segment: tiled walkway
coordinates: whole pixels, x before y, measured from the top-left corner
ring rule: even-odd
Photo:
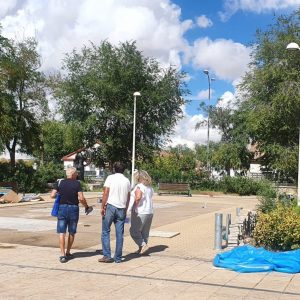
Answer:
[[[207,198],[194,196],[191,200],[186,197],[168,197],[155,199],[163,204],[179,202],[180,206],[169,205],[169,220],[165,222],[158,222],[153,230],[181,232],[173,238],[165,238],[153,237],[150,241],[149,255],[139,257],[131,253],[135,250],[135,246],[129,236],[125,236],[124,253],[124,261],[120,264],[103,264],[96,262],[100,254],[100,244],[80,249],[74,249],[75,258],[62,265],[58,260],[59,252],[57,248],[53,246],[32,245],[24,242],[18,237],[13,238],[19,243],[0,243],[0,299],[151,299],[300,299],[300,275],[296,274],[270,273],[260,273],[242,274],[226,270],[214,268],[211,262],[217,251],[213,250],[214,212],[234,213],[236,206],[252,209],[255,203],[255,199],[237,198]],[[174,217],[170,216],[172,209],[179,208],[183,210],[188,201],[201,203],[206,200],[208,208],[206,212],[187,215],[183,218],[179,218],[180,211],[174,211]],[[8,229],[1,229],[1,234],[21,235],[23,233]],[[159,209],[168,209],[162,207],[157,209],[157,216],[163,217],[166,212],[159,212]],[[86,224],[87,216],[82,216],[81,223]],[[37,208],[39,204],[34,204],[30,209]],[[216,210],[219,203],[222,210]],[[0,217],[4,215],[1,207]],[[84,234],[79,231],[78,238]],[[215,209],[209,210],[210,205]]]

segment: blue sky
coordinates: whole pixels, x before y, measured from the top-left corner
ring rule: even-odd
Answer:
[[[10,38],[21,39],[25,37],[34,36],[38,41],[38,49],[42,57],[42,70],[47,72],[59,69],[64,54],[75,48],[80,48],[91,41],[96,43],[106,39],[115,44],[127,40],[136,40],[139,48],[148,56],[156,58],[164,67],[171,64],[188,73],[187,82],[188,86],[191,91],[191,103],[183,107],[184,117],[177,125],[171,141],[172,146],[181,143],[193,147],[194,143],[206,144],[207,127],[194,131],[196,123],[207,118],[198,108],[201,101],[207,101],[208,95],[208,82],[203,70],[207,68],[216,80],[211,83],[211,101],[212,105],[229,106],[234,101],[237,91],[236,87],[247,70],[251,51],[250,45],[255,41],[255,29],[265,30],[280,14],[288,14],[300,7],[300,0],[138,0],[7,0],[0,2],[0,22],[2,26],[2,34]],[[217,141],[220,137],[217,130],[211,130],[211,140]]]

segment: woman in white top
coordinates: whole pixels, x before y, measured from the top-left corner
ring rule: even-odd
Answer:
[[[137,171],[134,175],[135,182],[137,183],[131,193],[131,197],[130,202],[128,209],[129,214],[131,211],[131,221],[130,234],[132,238],[139,248],[135,253],[143,254],[147,251],[148,247],[148,242],[149,234],[153,216],[153,200],[152,200],[154,192],[151,186],[152,182],[151,178],[146,171],[140,170],[142,171]]]

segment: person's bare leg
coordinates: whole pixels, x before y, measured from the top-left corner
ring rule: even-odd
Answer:
[[[75,235],[73,234],[69,234],[68,238],[67,249],[66,254],[70,254],[71,249],[75,238]]]
[[[62,256],[65,256],[65,235],[64,233],[60,233],[59,236],[59,243]]]

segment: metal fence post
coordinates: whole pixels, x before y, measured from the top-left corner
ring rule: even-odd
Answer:
[[[222,216],[224,215],[217,213],[215,213],[215,240],[214,249],[217,250],[221,250],[222,248]]]
[[[229,227],[231,223],[231,214],[227,214],[226,217],[226,230],[225,235],[226,247],[228,247],[228,240],[230,232],[229,231]]]

